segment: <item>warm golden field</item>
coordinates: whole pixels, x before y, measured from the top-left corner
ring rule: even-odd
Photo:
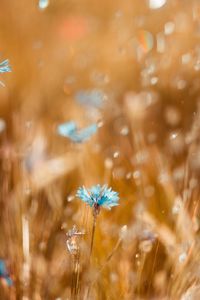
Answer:
[[[200,207],[199,203],[200,149],[200,0],[50,0],[46,8],[39,7],[39,0],[0,0],[0,63],[8,58],[12,72],[0,73],[0,261],[6,265],[7,274],[2,276],[0,267],[0,300],[191,300],[200,300]],[[95,215],[95,208],[88,205],[76,196],[78,188],[82,186],[89,187],[106,184],[119,194],[119,205],[108,211],[101,206],[99,214]],[[80,129],[97,123],[97,132],[80,144],[58,134],[58,125],[69,121],[75,121]],[[75,226],[79,234],[70,231]]]

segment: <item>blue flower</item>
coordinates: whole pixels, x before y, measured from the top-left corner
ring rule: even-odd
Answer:
[[[118,193],[112,190],[112,188],[108,188],[106,184],[102,186],[98,184],[99,185],[94,186],[87,190],[84,186],[79,188],[76,195],[78,197],[84,202],[86,203],[95,209],[101,207],[101,206],[107,209],[111,209],[113,206],[117,206],[118,204],[119,198]]]
[[[0,63],[0,73],[11,72],[11,68],[9,64],[9,60],[8,59],[4,60],[4,61]]]
[[[49,3],[49,0],[39,0],[39,4],[38,4],[40,9],[43,10],[48,7]]]
[[[67,137],[76,143],[81,143],[87,141],[92,135],[96,133],[98,126],[97,128],[97,124],[93,124],[87,127],[82,129],[78,129],[76,123],[72,121],[58,125],[57,130],[58,134],[62,136]]]
[[[9,273],[6,266],[5,261],[2,259],[0,259],[0,278],[2,278],[6,280],[8,286],[11,286],[13,283],[12,279],[10,278]]]

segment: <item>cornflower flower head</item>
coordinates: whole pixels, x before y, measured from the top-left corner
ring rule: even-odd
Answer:
[[[112,190],[112,188],[108,188],[106,184],[102,186],[99,184],[92,187],[88,189],[87,190],[84,186],[79,188],[76,195],[80,199],[91,207],[93,207],[93,212],[94,216],[98,215],[100,211],[101,206],[105,208],[110,210],[113,206],[117,206],[118,205],[119,197],[118,193]]]
[[[9,60],[7,59],[3,61],[0,63],[0,73],[2,73],[11,72],[11,68],[9,64]]]
[[[98,128],[97,124],[91,124],[90,126],[80,129],[79,130],[75,122],[71,121],[69,122],[68,122],[61,124],[57,127],[57,131],[59,135],[69,138],[72,141],[76,143],[82,143],[90,139],[91,136],[96,133],[96,132]]]

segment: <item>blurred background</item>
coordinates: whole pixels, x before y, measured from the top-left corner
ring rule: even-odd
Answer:
[[[87,299],[138,299],[168,299],[177,300],[200,299],[199,232],[199,209],[200,141],[200,2],[196,0],[146,0],[142,1],[50,0],[0,0],[0,62],[8,58],[12,72],[0,74],[0,246],[0,256],[7,269],[7,275],[0,275],[0,299],[46,300]],[[90,208],[75,197],[78,186],[90,187],[98,183],[110,185],[120,196],[119,206],[107,211],[102,209],[97,221],[92,259],[88,262],[93,216]],[[57,131],[58,125],[70,121],[75,121],[80,129],[95,123],[98,127],[97,133],[87,141],[79,144],[59,135]],[[78,239],[79,256],[75,258],[66,245],[66,234],[75,225],[86,234]],[[12,283],[8,284],[4,277],[12,278]],[[73,291],[74,279],[78,283]]]

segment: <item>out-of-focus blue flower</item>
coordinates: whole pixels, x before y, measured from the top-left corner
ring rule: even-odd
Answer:
[[[48,7],[49,3],[49,0],[39,0],[39,5],[38,3],[39,9],[43,10]]]
[[[113,206],[117,206],[118,205],[119,197],[118,193],[112,190],[112,188],[108,188],[106,184],[102,186],[98,184],[99,185],[94,186],[89,189],[86,189],[84,186],[79,188],[77,192],[77,197],[79,197],[82,201],[86,203],[92,207],[96,208],[101,206],[107,209],[111,209]]]
[[[9,64],[9,60],[7,59],[5,60],[4,61],[0,63],[0,73],[2,73],[11,72],[11,68]]]
[[[97,132],[97,124],[93,124],[87,127],[82,129],[78,129],[76,123],[72,121],[71,121],[69,122],[68,122],[61,124],[57,127],[57,131],[59,135],[66,137],[70,139],[74,142],[77,143],[81,143],[87,141],[91,136]]]
[[[4,260],[2,259],[0,259],[0,278],[2,278],[6,280],[8,286],[11,286],[13,283],[12,279],[10,278],[9,273]]]
[[[92,89],[94,90],[81,90],[76,93],[75,96],[74,95],[76,101],[81,104],[87,106],[92,106],[97,108],[101,108],[103,106],[104,98],[105,100],[105,95],[102,91],[97,89]]]

